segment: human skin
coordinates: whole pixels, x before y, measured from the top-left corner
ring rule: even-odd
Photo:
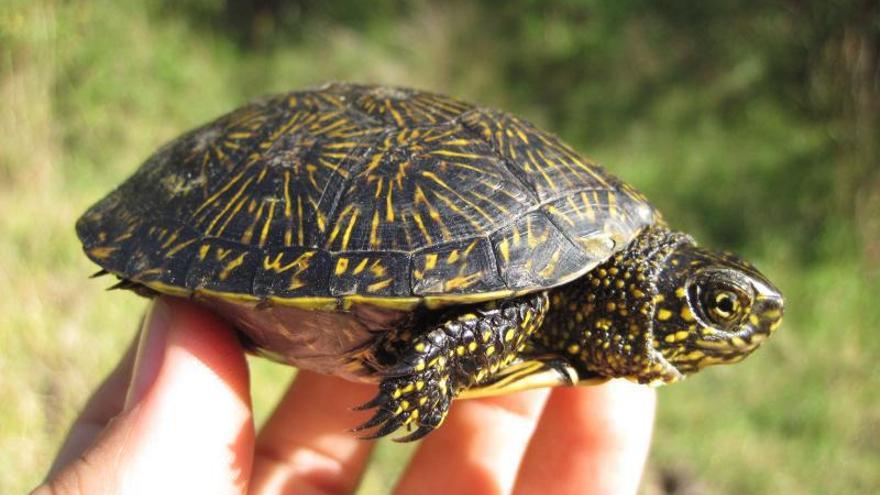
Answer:
[[[153,301],[138,338],[89,401],[68,434],[47,477],[32,494],[175,493],[254,494],[347,494],[355,491],[376,442],[360,440],[347,430],[367,419],[369,413],[350,409],[374,396],[375,387],[301,370],[260,432],[254,432],[247,361],[231,327],[199,306],[182,300],[162,297]],[[653,389],[619,380],[601,386],[542,389],[496,397],[456,401],[443,426],[422,441],[392,492],[406,494],[434,493],[491,494],[621,494],[636,493],[648,450],[656,400]]]

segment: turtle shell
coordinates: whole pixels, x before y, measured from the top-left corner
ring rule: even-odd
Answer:
[[[424,91],[371,85],[330,84],[317,89],[280,95],[246,105],[169,143],[153,155],[127,181],[84,213],[75,226],[88,256],[109,273],[157,291],[179,295],[201,293],[236,300],[259,300],[304,307],[363,302],[395,308],[424,303],[434,306],[494,299],[552,287],[584,274],[628,243],[640,229],[659,217],[643,196],[548,133],[513,115]]]

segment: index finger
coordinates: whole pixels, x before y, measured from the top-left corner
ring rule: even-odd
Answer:
[[[615,380],[600,386],[558,388],[553,391],[526,453],[516,486],[516,494],[546,493],[551,485],[553,493],[634,494],[638,488],[650,442],[656,399],[655,389],[621,380]]]
[[[454,401],[446,421],[423,441],[395,490],[399,494],[442,493],[469,494],[511,494],[519,465],[549,393],[546,389],[537,389],[507,395]]]

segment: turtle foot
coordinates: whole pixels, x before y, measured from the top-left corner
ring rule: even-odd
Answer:
[[[385,436],[402,428],[406,429],[409,433],[394,440],[401,442],[413,441],[422,438],[441,424],[447,414],[453,396],[450,390],[448,375],[439,373],[435,369],[404,376],[387,377],[379,384],[379,392],[376,397],[356,409],[361,410],[376,409],[375,414],[367,421],[352,430],[356,432],[374,430],[360,438],[364,439],[373,439]]]

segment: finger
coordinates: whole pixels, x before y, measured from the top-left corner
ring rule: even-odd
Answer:
[[[527,451],[516,486],[516,493],[539,494],[547,493],[547,487],[552,485],[554,493],[625,494],[636,494],[649,447],[656,400],[654,389],[620,380],[615,380],[604,385],[592,387],[570,387],[554,389]]]
[[[374,443],[359,440],[348,430],[366,419],[367,413],[351,411],[352,406],[363,403],[375,394],[375,385],[353,383],[336,377],[321,375],[303,370],[298,373],[294,383],[260,433],[257,440],[252,485],[252,493],[342,494],[353,493],[362,474]]]
[[[89,399],[79,417],[75,420],[62,444],[46,477],[53,477],[59,469],[78,457],[91,445],[110,420],[122,411],[131,376],[138,340],[136,336],[123,356],[116,366]]]
[[[448,417],[441,427],[426,437],[401,479],[395,492],[403,494],[433,493],[480,494],[502,494],[511,492],[520,461],[532,434],[548,394],[547,390],[534,390],[510,395],[480,399],[454,401]]]
[[[76,460],[62,469],[42,490],[51,493],[243,493],[250,471],[253,436],[246,361],[233,331],[216,317],[182,300],[156,300],[149,315],[138,353],[125,410],[110,422],[94,443]]]

